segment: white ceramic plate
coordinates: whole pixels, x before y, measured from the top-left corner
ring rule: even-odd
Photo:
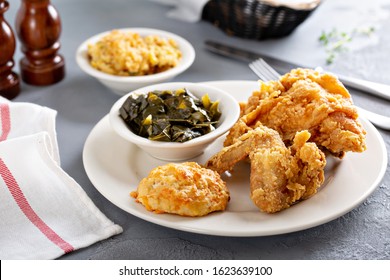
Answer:
[[[342,161],[328,157],[328,163],[325,171],[326,181],[317,194],[308,200],[301,202],[286,210],[275,214],[260,213],[249,198],[249,164],[243,162],[236,165],[235,171],[231,177],[223,176],[231,193],[231,199],[226,211],[213,213],[204,217],[196,218],[184,217],[168,214],[157,214],[147,211],[144,207],[129,196],[130,192],[136,190],[139,181],[148,174],[151,169],[166,162],[158,160],[149,156],[133,145],[124,140],[113,131],[106,116],[94,127],[86,141],[83,153],[83,160],[86,172],[91,181],[100,193],[115,205],[133,215],[150,222],[184,231],[213,235],[230,236],[262,236],[279,234],[297,231],[323,224],[343,215],[362,203],[377,187],[385,174],[387,163],[387,154],[384,142],[378,131],[366,119],[361,119],[363,125],[367,131],[367,150],[363,153],[348,153]],[[239,100],[246,100],[253,90],[258,88],[257,83],[252,81],[217,81],[206,83],[220,88],[229,92]],[[205,163],[210,156],[219,151],[224,140],[220,138],[217,142],[211,145],[204,154],[194,159],[201,163]]]

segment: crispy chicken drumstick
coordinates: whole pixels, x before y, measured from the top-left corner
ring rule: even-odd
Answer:
[[[233,169],[234,165],[239,161],[249,157],[251,166],[250,182],[251,188],[251,198],[258,208],[263,212],[272,213],[280,211],[289,207],[296,202],[308,198],[317,192],[317,190],[324,181],[324,168],[326,163],[325,156],[322,151],[318,149],[314,143],[306,143],[310,137],[310,133],[306,131],[299,132],[294,137],[292,146],[287,148],[279,135],[276,131],[258,123],[255,128],[248,127],[241,122],[242,129],[248,131],[242,135],[231,145],[222,149],[221,151],[209,159],[206,166],[220,173]]]

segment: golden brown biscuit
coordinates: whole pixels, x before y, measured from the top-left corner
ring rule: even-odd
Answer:
[[[188,162],[184,163],[171,163],[154,168],[146,178],[142,179],[136,192],[132,192],[131,196],[144,205],[147,210],[159,213],[171,213],[186,216],[203,216],[215,211],[221,211],[225,210],[230,197],[229,192],[225,183],[217,172],[202,167],[198,164],[194,162]]]

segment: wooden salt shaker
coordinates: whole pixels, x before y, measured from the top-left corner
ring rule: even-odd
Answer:
[[[59,15],[57,11],[49,0],[21,0],[21,5],[17,13],[16,20],[16,31],[21,42],[22,46],[22,51],[26,56],[20,61],[21,75],[24,82],[34,85],[48,85],[56,83],[62,80],[65,75],[65,62],[62,56],[57,53],[60,48],[59,38],[61,31],[61,23]]]
[[[13,57],[15,50],[16,44],[14,35],[9,25],[6,21],[4,17],[4,13],[8,10],[9,5],[8,1],[0,0],[0,95],[6,98],[11,99],[15,97],[19,94],[20,90],[20,85],[18,75],[11,71],[14,65]]]

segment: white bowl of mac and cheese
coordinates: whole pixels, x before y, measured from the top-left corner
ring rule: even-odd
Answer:
[[[94,36],[83,42],[77,50],[76,55],[76,60],[79,66],[83,71],[96,79],[108,88],[119,95],[123,95],[135,89],[149,85],[164,82],[172,79],[186,70],[191,66],[195,58],[195,51],[191,44],[183,38],[175,34],[169,32],[156,29],[144,28],[123,28],[104,32]]]

